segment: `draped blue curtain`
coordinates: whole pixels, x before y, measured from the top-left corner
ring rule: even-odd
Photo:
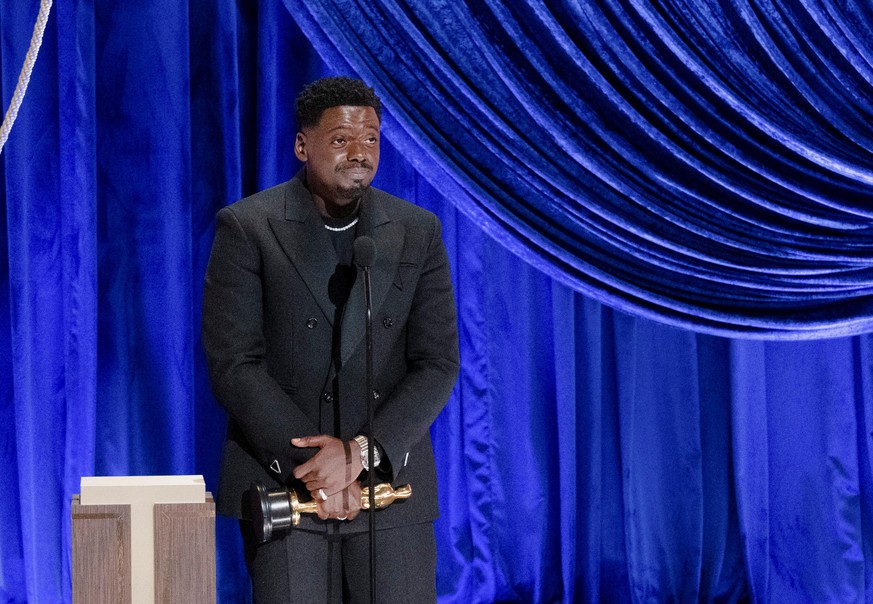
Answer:
[[[328,72],[364,75],[386,101],[385,144],[377,185],[435,211],[443,219],[459,307],[463,365],[458,387],[432,430],[439,463],[438,589],[443,602],[724,601],[873,601],[873,341],[871,315],[870,8],[864,3],[558,2],[401,3],[127,2],[74,0],[56,4],[24,107],[0,161],[0,286],[0,602],[70,601],[70,499],[83,475],[201,473],[214,491],[225,419],[210,393],[199,343],[199,299],[217,208],[294,174],[292,98],[303,83]],[[37,4],[16,0],[0,5],[0,97],[10,98],[36,15]],[[235,524],[218,520],[219,601],[244,603],[249,597]]]
[[[462,210],[520,256],[558,280],[611,306],[676,325],[716,334],[800,338],[863,333],[873,328],[873,49],[873,8],[867,0],[832,2],[785,0],[722,2],[700,0],[549,2],[543,0],[458,2],[385,0],[376,2],[284,0],[330,64],[347,66],[377,84],[395,110],[388,130],[423,175],[448,192]]]

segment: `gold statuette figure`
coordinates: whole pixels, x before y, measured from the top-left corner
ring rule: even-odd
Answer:
[[[250,490],[253,527],[258,540],[263,543],[270,539],[274,530],[286,529],[299,524],[301,514],[317,513],[317,501],[300,502],[297,493],[292,489],[276,489],[268,492],[261,482],[254,482]],[[394,489],[390,483],[381,483],[375,486],[375,506],[377,510],[385,508],[396,500],[409,498],[412,493],[411,484]],[[361,493],[361,507],[369,510],[369,487],[364,487]]]
[[[380,483],[375,486],[375,505],[377,510],[382,509],[386,507],[398,499],[405,499],[411,496],[411,486],[407,484],[401,487],[394,489],[390,483]],[[300,503],[294,490],[289,490],[289,495],[291,500],[292,516],[292,522],[293,526],[298,526],[300,519],[300,514],[317,513],[317,500]],[[364,509],[369,509],[369,487],[363,487],[361,494],[361,507]]]

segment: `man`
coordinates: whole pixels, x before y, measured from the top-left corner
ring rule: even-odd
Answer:
[[[429,428],[450,395],[459,369],[456,316],[448,263],[438,220],[433,214],[370,186],[379,164],[381,102],[363,82],[346,78],[325,78],[308,85],[298,97],[295,153],[305,166],[292,180],[225,207],[218,213],[216,235],[204,286],[203,337],[214,393],[229,414],[218,499],[218,513],[239,517],[256,602],[323,602],[369,600],[368,512],[360,513],[361,486],[367,484],[363,464],[372,445],[378,482],[412,485],[413,496],[376,512],[376,585],[380,601],[403,602],[435,601],[435,552],[433,521],[437,515],[436,478]],[[287,486],[318,501],[318,516],[305,515],[298,526],[261,545],[253,538],[246,493],[254,480],[272,488]],[[372,273],[374,390],[366,393],[365,297],[353,256],[355,238],[369,236],[377,248]],[[367,395],[376,401],[372,439],[367,430]]]

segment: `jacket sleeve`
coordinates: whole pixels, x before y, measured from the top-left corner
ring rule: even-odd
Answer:
[[[415,291],[406,324],[406,373],[385,401],[379,406],[374,415],[374,434],[389,460],[395,480],[405,465],[408,452],[423,438],[446,403],[456,382],[460,367],[456,310],[447,253],[441,237],[441,224],[434,215],[431,236],[426,246]]]
[[[262,281],[260,251],[253,239],[248,236],[232,207],[228,206],[218,212],[215,238],[205,278],[202,325],[202,339],[208,363],[210,379],[215,396],[240,428],[258,461],[283,483],[288,479],[294,466],[306,460],[312,453],[290,446],[290,439],[297,436],[316,434],[316,426],[267,372],[265,361],[266,346],[263,331]]]

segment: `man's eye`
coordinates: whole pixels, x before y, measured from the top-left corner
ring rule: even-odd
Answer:
[[[334,144],[338,144],[340,145],[345,143],[345,139],[340,138],[336,138],[333,140]]]

